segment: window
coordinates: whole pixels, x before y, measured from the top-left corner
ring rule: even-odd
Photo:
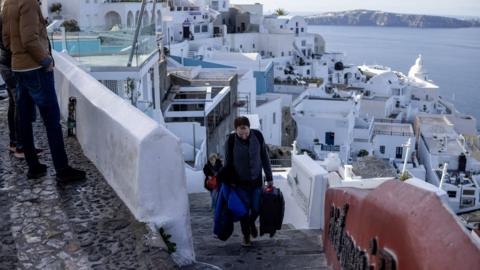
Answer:
[[[475,190],[468,190],[466,189],[463,191],[463,195],[468,195],[472,196],[475,195]]]
[[[252,48],[255,49],[255,44],[252,44]]]
[[[273,115],[273,119],[272,123],[275,124],[276,124],[276,114],[274,111]]]
[[[195,33],[199,33],[200,31],[200,26],[199,25],[195,25],[194,27],[194,31]]]
[[[302,47],[306,46],[306,40],[302,40],[301,42],[301,46],[304,46]]]
[[[396,147],[396,159],[402,159],[403,155],[403,147]]]
[[[280,29],[283,29],[283,25],[280,25]]]
[[[309,74],[310,76],[310,70],[308,68],[306,72],[308,76]]]
[[[193,16],[193,19],[196,20],[196,16]]]
[[[243,45],[242,44],[239,46],[241,50],[242,48],[243,50]]]
[[[385,154],[385,146],[381,145],[383,146],[380,146],[379,150],[381,154]]]
[[[202,25],[202,32],[208,32],[208,25]]]
[[[302,26],[301,31],[302,32],[304,32],[304,28]]]
[[[456,191],[447,191],[448,197],[453,198],[457,197],[456,196]]]
[[[284,52],[282,50],[281,55],[283,58],[284,56]]]

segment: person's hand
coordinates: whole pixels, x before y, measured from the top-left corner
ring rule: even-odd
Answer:
[[[46,71],[48,72],[52,72],[54,68],[54,65],[53,60],[47,68]]]
[[[267,187],[269,188],[273,187],[273,181],[267,181]]]

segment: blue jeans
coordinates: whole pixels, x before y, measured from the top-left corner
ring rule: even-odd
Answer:
[[[241,187],[237,187],[235,190],[240,199],[244,202],[249,210],[249,214],[244,217],[240,221],[243,236],[250,236],[252,227],[255,226],[255,222],[259,215],[260,211],[261,196],[262,192],[262,187],[250,188]]]
[[[35,150],[32,126],[32,116],[35,109],[35,104],[38,108],[46,129],[48,140],[54,166],[57,171],[68,167],[68,161],[64,146],[62,128],[60,122],[60,112],[55,90],[53,72],[49,72],[44,69],[38,69],[33,71],[21,72],[14,72],[17,79],[17,102],[21,135],[26,161],[30,168],[34,167],[39,164],[37,155]]]
[[[21,141],[20,136],[18,116],[18,112],[16,104],[16,81],[12,71],[6,68],[0,70],[0,73],[5,83],[9,98],[8,117],[8,123],[10,142],[11,145],[15,145],[18,150],[22,149]]]

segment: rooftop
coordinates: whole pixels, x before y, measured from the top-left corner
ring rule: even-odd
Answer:
[[[355,175],[360,176],[365,179],[372,178],[387,178],[389,177],[396,178],[397,174],[396,170],[388,161],[384,160],[371,156],[359,158],[353,163],[353,171]]]
[[[432,138],[434,137],[427,138],[422,136],[423,139],[426,144],[429,151],[432,155],[443,155],[458,156],[463,153],[465,152],[464,148],[461,146],[457,139],[450,139],[447,137],[442,137]]]
[[[410,124],[396,123],[381,123],[375,122],[373,128],[374,135],[383,135],[400,136],[413,137],[414,135],[413,129],[411,125]]]

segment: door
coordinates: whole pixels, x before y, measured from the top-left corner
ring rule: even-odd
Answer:
[[[333,132],[326,132],[325,139],[325,144],[328,145],[335,145],[335,133]]]
[[[190,30],[189,26],[184,26],[183,29],[183,38],[186,39],[190,39]]]
[[[403,155],[403,147],[396,147],[396,159],[402,159]]]

